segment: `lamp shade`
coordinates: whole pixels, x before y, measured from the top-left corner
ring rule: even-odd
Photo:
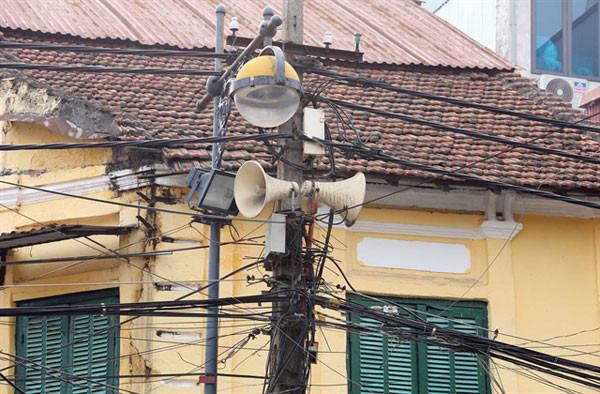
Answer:
[[[255,126],[267,128],[279,126],[291,118],[297,110],[300,103],[302,88],[298,75],[291,65],[283,60],[283,54],[280,58],[276,56],[259,56],[246,63],[240,70],[234,81],[232,91],[237,109],[246,120]]]

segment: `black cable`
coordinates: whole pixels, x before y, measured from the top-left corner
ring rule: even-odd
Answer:
[[[311,169],[311,167],[290,161],[290,160],[282,156],[281,153],[276,150],[270,143],[266,138],[262,141],[270,153],[272,155],[279,161],[291,167],[301,171],[307,171]],[[265,134],[264,129],[259,127],[258,130],[260,135],[268,135],[270,134]]]
[[[228,53],[220,54],[210,51],[188,50],[142,49],[113,48],[78,45],[64,45],[40,43],[13,42],[7,41],[0,41],[0,48],[9,49],[27,49],[45,51],[62,51],[86,53],[103,53],[110,54],[133,55],[160,57],[168,57],[173,56],[190,57],[213,58],[229,59],[232,55]]]
[[[456,127],[396,113],[356,104],[341,100],[324,98],[320,97],[319,100],[325,102],[329,101],[337,105],[360,111],[371,113],[388,118],[392,118],[433,128],[469,136],[477,139],[481,139],[522,148],[546,154],[550,154],[577,160],[594,164],[600,164],[600,158],[582,155],[577,154],[557,149],[548,148],[533,144],[520,142],[484,133]]]
[[[314,280],[313,292],[319,284],[322,277],[328,250],[329,248],[329,242],[333,226],[334,210],[330,208],[327,230],[323,246],[323,250],[321,260],[318,267],[318,271],[316,276]],[[339,268],[337,264],[335,265]]]
[[[33,190],[62,196],[75,198],[93,202],[126,207],[137,209],[181,215],[191,216],[197,219],[216,220],[223,222],[224,221],[243,221],[252,222],[269,223],[269,220],[254,219],[239,217],[226,217],[208,214],[200,214],[192,212],[181,211],[170,209],[144,205],[139,205],[117,201],[107,200],[79,195],[53,190],[11,182],[10,181],[0,180],[0,183],[6,184],[15,187]],[[8,208],[5,204],[0,203],[1,206]]]
[[[329,160],[330,168],[329,172],[325,175],[318,178],[321,179],[325,178],[325,179],[329,178],[335,181],[337,173],[336,171],[335,162],[335,155],[334,148],[332,147],[328,147],[328,156]],[[330,141],[332,140],[331,133],[329,127],[327,123],[325,123],[325,140],[329,140]]]
[[[165,310],[172,309],[204,307],[233,305],[247,303],[254,303],[275,302],[284,300],[286,296],[279,296],[275,294],[262,294],[258,295],[196,300],[177,300],[173,301],[125,303],[111,304],[72,305],[64,306],[25,307],[5,308],[0,308],[0,316],[36,316],[73,315],[106,315],[119,314],[127,310],[134,312],[142,312],[156,310]]]
[[[187,69],[175,69],[153,68],[135,68],[113,67],[87,66],[67,66],[43,64],[15,63],[3,63],[0,63],[0,69],[36,70],[47,71],[72,72],[112,73],[150,74],[157,75],[179,75],[202,76],[220,76],[219,72],[214,71]]]
[[[100,255],[78,256],[41,259],[14,261],[4,261],[0,262],[0,266],[23,265],[46,263],[59,263],[77,261],[87,261],[111,259],[148,257],[164,255],[171,255],[176,252],[204,249],[210,248],[210,245],[203,245],[199,246],[195,246],[175,249],[167,249],[151,252],[144,252],[124,254],[106,254]],[[263,246],[261,244],[243,241],[247,241],[262,237],[261,235],[244,240],[237,240],[219,243],[220,246],[233,245],[258,246]]]
[[[70,143],[32,144],[10,144],[0,145],[0,151],[13,151],[28,150],[51,149],[53,150],[89,148],[103,148],[138,147],[161,148],[173,145],[194,144],[207,144],[229,142],[252,141],[273,140],[293,138],[294,135],[290,133],[282,134],[272,134],[262,133],[257,134],[230,136],[195,138],[171,139],[142,140],[136,141],[116,141],[94,142]]]
[[[494,353],[489,354],[493,357],[524,367],[542,372],[548,374],[570,381],[589,387],[600,389],[600,384],[598,384],[588,380],[583,380],[576,378],[571,377],[555,371],[551,368],[553,367],[545,368],[541,367],[534,363],[528,362],[523,361],[518,359],[509,357],[505,355]]]
[[[79,379],[88,382],[86,385],[72,381],[80,377],[61,369],[54,368],[35,362],[30,359],[16,355],[9,354],[0,350],[0,353],[15,359],[15,363],[23,365],[26,369],[36,369],[41,373],[49,376],[54,379],[56,379],[71,385],[81,387],[86,389],[90,389],[92,385],[102,386],[106,390],[112,392],[119,393],[122,391],[133,394],[137,394],[136,392],[99,382],[95,380],[82,377]],[[64,378],[60,375],[67,375],[67,378]]]
[[[57,351],[61,351],[62,349],[72,345],[86,341],[93,336],[95,336],[111,330],[136,320],[139,316],[134,316],[107,327],[93,331],[87,335],[60,346],[39,356],[34,357],[33,359],[37,359],[48,355]],[[238,273],[262,262],[260,259],[252,262],[232,271],[218,280],[221,281],[226,279]],[[208,288],[211,284],[208,284],[177,298],[176,301],[182,300],[194,294],[196,294]],[[8,366],[0,369],[0,372],[11,368],[14,366]]]
[[[555,126],[572,128],[584,131],[600,133],[600,128],[596,127],[575,124],[571,122],[531,114],[487,105],[454,98],[446,97],[399,87],[394,86],[388,83],[368,78],[346,75],[328,70],[300,65],[293,65],[298,69],[304,70],[306,72],[331,77],[335,80],[346,80],[353,83],[357,86],[365,86],[378,88],[435,101],[446,102],[455,105],[470,108],[474,108],[490,112],[512,116],[528,120],[551,124]]]
[[[386,154],[378,153],[374,153],[371,149],[363,148],[358,148],[353,145],[331,142],[320,140],[321,144],[331,145],[342,150],[352,153],[367,159],[375,159],[398,164],[407,167],[464,180],[479,185],[509,190],[538,196],[550,199],[574,204],[596,209],[600,209],[600,203],[583,200],[554,193],[502,182],[490,180],[469,174],[444,169],[427,165],[420,164],[412,161],[397,158]]]
[[[12,382],[3,374],[0,371],[0,377],[7,382],[10,386],[14,388],[15,391],[20,393],[22,394],[26,394],[23,390],[18,387]]]
[[[368,307],[363,306],[357,307],[358,304],[351,305],[349,302],[339,300],[333,304],[315,296],[315,302],[326,308],[333,309],[339,309],[365,315],[386,324],[392,323],[396,323],[403,327],[408,327],[424,335],[436,336],[448,340],[457,340],[479,349],[483,352],[493,351],[506,353],[537,361],[541,363],[550,363],[557,364],[556,368],[563,368],[561,366],[598,373],[600,373],[600,366],[596,366],[543,353],[494,340],[484,337],[459,331],[455,329],[441,327],[429,322],[416,320],[401,316],[378,312]],[[597,377],[577,371],[569,371],[579,376],[600,381],[600,376]]]
[[[104,378],[131,379],[136,378],[152,378],[171,377],[194,376],[207,376],[207,374],[203,372],[190,372],[186,373],[182,372],[180,373],[168,373],[146,374],[115,375],[103,375]],[[222,377],[228,377],[246,379],[264,379],[264,376],[243,374],[223,373],[218,372],[214,375]],[[15,379],[16,382],[34,381],[38,381],[40,379],[32,378],[22,378],[20,379]],[[90,379],[94,378],[99,378],[94,376],[83,376]],[[13,386],[21,393],[26,394],[18,388]],[[81,375],[77,375],[78,378]]]

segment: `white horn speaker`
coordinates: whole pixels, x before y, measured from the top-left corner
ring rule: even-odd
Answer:
[[[242,215],[249,218],[253,218],[259,215],[269,202],[286,198],[293,193],[299,194],[299,187],[297,183],[277,179],[268,175],[257,161],[247,161],[241,166],[236,175],[234,183],[234,197],[238,208]]]
[[[357,220],[362,207],[364,200],[366,189],[366,180],[363,173],[359,172],[352,177],[346,180],[337,182],[315,182],[315,188],[318,194],[317,195],[318,200],[329,206],[337,212],[340,212],[340,216],[344,218],[345,225],[349,227],[353,225]],[[310,194],[313,184],[309,181],[305,181],[302,186],[302,194],[306,195]]]

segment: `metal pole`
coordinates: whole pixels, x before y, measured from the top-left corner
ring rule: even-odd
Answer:
[[[205,394],[215,394],[217,390],[217,384],[216,380],[218,357],[218,329],[219,319],[215,315],[214,317],[207,317],[206,343],[205,356],[205,374],[208,378],[205,384]],[[219,298],[219,285],[218,280],[220,276],[220,233],[221,225],[219,221],[211,220],[210,227],[209,266],[208,279],[211,284],[208,288],[208,299],[215,299]],[[224,53],[224,25],[226,9],[224,5],[218,5],[216,8],[216,32],[215,53]],[[216,138],[220,132],[221,113],[218,107],[219,101],[219,97],[215,97],[214,102],[213,134]],[[214,143],[212,149],[212,168],[215,169],[219,166],[219,143]],[[215,61],[215,71],[221,72],[223,68],[221,60],[217,58]],[[208,314],[218,314],[218,306],[208,308]],[[214,380],[210,378],[214,376]]]
[[[266,6],[263,10],[262,15],[263,13],[263,20],[266,21],[270,21],[270,19],[274,16],[274,12],[272,8],[270,6]],[[272,37],[270,36],[266,36],[263,41],[263,45],[266,46],[272,45]]]
[[[306,309],[301,311],[297,301],[284,301],[273,304],[273,315],[277,316],[285,311],[289,311],[291,318],[282,320],[280,325],[272,330],[271,338],[272,342],[269,371],[269,393],[287,392],[291,394],[300,394],[306,392],[306,376],[304,372],[307,359],[305,345],[305,323],[293,317],[307,314]],[[283,0],[283,43],[303,44],[303,0]],[[301,264],[297,261],[292,261],[290,257],[283,257],[280,263],[273,267],[274,275],[277,279],[276,290],[282,290],[291,289],[303,273],[297,269]],[[303,158],[303,145],[300,139],[284,141],[282,156],[295,163],[301,163]],[[290,120],[279,127],[279,133],[292,133],[301,134],[303,129],[303,113],[300,105],[297,112]],[[302,170],[296,169],[285,164],[280,161],[277,170],[278,179],[293,181],[302,184],[303,176]],[[282,208],[284,212],[301,207],[301,199],[297,195],[295,199],[287,199],[282,202]],[[286,239],[292,238],[297,227],[297,218],[290,214],[287,218],[287,228],[292,229]],[[288,243],[288,247],[298,248],[298,245]],[[299,72],[300,81],[303,77]]]

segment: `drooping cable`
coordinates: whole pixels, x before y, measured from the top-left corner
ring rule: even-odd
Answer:
[[[577,154],[557,149],[543,147],[538,145],[516,141],[480,132],[452,126],[423,119],[392,112],[335,99],[324,98],[322,97],[318,99],[324,102],[329,101],[337,105],[359,111],[371,113],[388,118],[399,119],[408,122],[417,124],[435,129],[447,131],[469,136],[478,139],[490,141],[526,149],[545,154],[550,154],[594,164],[600,164],[600,158]]]
[[[521,193],[535,195],[541,197],[596,209],[600,209],[600,203],[592,201],[588,201],[572,197],[560,195],[549,191],[544,191],[499,181],[490,180],[473,175],[417,163],[412,161],[398,158],[365,148],[359,148],[353,145],[331,142],[320,140],[323,145],[330,145],[347,152],[352,153],[364,158],[369,159],[381,160],[387,162],[395,163],[407,167],[417,169],[423,171],[460,179],[478,185],[516,191]]]
[[[308,67],[300,65],[293,65],[296,67],[305,71],[305,72],[330,77],[336,82],[345,80],[357,86],[363,86],[379,88],[392,91],[399,93],[418,97],[430,100],[444,102],[463,107],[479,109],[490,112],[512,116],[532,121],[540,122],[560,127],[566,127],[591,132],[600,133],[600,128],[552,118],[507,109],[444,96],[437,95],[414,90],[395,86],[388,83],[368,78],[346,75],[332,71],[313,67]]]
[[[216,58],[227,59],[231,58],[233,54],[227,53],[222,54],[211,51],[189,50],[148,49],[126,48],[115,48],[92,46],[78,45],[50,44],[46,43],[24,42],[0,41],[0,48],[7,49],[24,49],[44,51],[62,51],[84,53],[103,53],[108,54],[131,55],[158,57],[187,57]]]
[[[46,64],[14,63],[0,62],[0,69],[32,70],[45,71],[72,72],[105,73],[117,73],[140,74],[165,75],[178,75],[201,76],[220,76],[219,72],[203,70],[187,69],[150,68],[136,68],[114,67],[86,66],[70,66]]]
[[[198,144],[205,144],[250,141],[259,141],[285,139],[293,138],[294,134],[286,133],[279,134],[261,133],[257,134],[213,137],[193,138],[171,139],[138,140],[136,141],[116,141],[94,142],[70,143],[29,144],[10,144],[0,145],[0,151],[12,151],[48,149],[52,150],[75,149],[106,148],[162,148],[175,145]]]

